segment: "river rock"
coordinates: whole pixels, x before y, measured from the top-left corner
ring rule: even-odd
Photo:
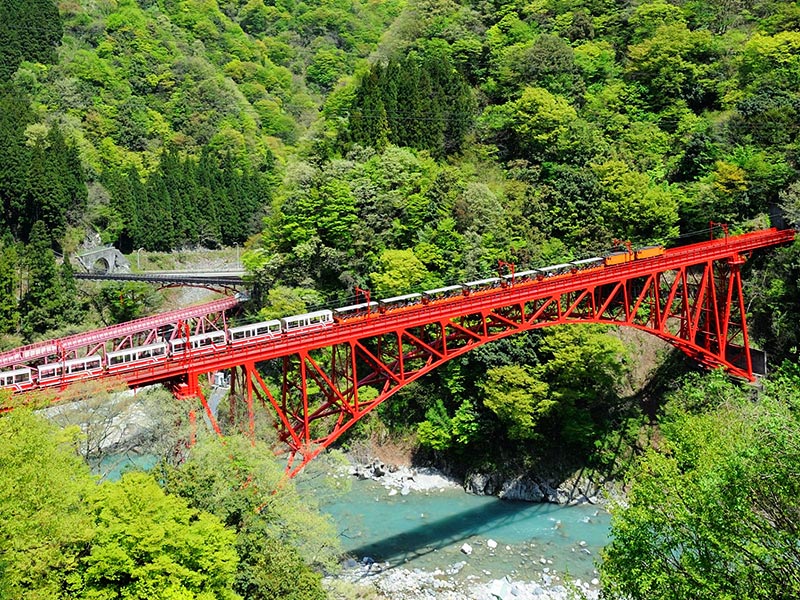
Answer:
[[[499,600],[511,600],[512,594],[511,586],[506,578],[494,580],[489,584],[489,593],[495,598]]]
[[[533,502],[545,502],[547,498],[537,483],[525,476],[520,476],[504,482],[498,496],[503,499],[510,500]]]
[[[496,474],[472,473],[467,476],[464,484],[465,490],[476,495],[494,495],[500,488],[500,476]]]
[[[495,540],[491,539],[488,539],[487,542],[487,546],[491,549],[496,549],[498,545],[498,544]]]
[[[460,551],[466,555],[471,555],[473,551],[473,549],[471,545],[467,543],[464,543],[461,548]]]

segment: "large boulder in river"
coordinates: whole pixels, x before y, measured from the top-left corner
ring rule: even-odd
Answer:
[[[498,474],[472,473],[467,476],[464,483],[465,490],[476,495],[494,495],[500,489],[501,479]]]
[[[504,482],[498,496],[503,499],[510,500],[533,502],[542,502],[547,500],[547,496],[536,482],[524,476],[520,476]]]

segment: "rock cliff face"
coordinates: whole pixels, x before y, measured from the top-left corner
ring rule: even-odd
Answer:
[[[495,495],[506,500],[536,502],[545,502],[561,504],[594,503],[600,503],[606,501],[606,496],[600,484],[585,476],[574,476],[562,482],[557,482],[537,479],[526,475],[519,475],[509,478],[496,473],[471,473],[465,478],[464,485],[465,490],[476,495]]]
[[[411,490],[426,490],[461,485],[469,493],[477,495],[493,495],[509,501],[542,502],[560,504],[605,503],[609,496],[609,490],[614,491],[614,482],[595,480],[582,472],[561,480],[525,474],[507,475],[496,472],[471,472],[460,482],[455,478],[448,477],[438,470],[431,468],[411,469],[388,464],[373,458],[368,462],[360,464],[353,464],[349,473],[363,479],[374,479],[388,488],[395,488],[405,495]]]

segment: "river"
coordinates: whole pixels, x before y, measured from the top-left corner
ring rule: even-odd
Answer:
[[[430,572],[439,570],[456,582],[486,583],[506,576],[513,581],[543,581],[554,584],[564,580],[589,582],[597,578],[596,561],[609,536],[609,515],[600,507],[588,504],[573,506],[505,501],[492,497],[470,495],[459,488],[411,492],[406,495],[394,494],[373,480],[354,480],[350,491],[324,507],[337,524],[345,551],[359,562],[368,557],[387,568],[403,568]],[[469,556],[460,550],[465,543],[473,547]]]

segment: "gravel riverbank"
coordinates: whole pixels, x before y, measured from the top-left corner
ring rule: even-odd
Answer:
[[[574,580],[563,581],[557,573],[542,573],[537,581],[514,581],[506,577],[495,579],[473,576],[460,580],[456,577],[467,562],[455,563],[444,568],[431,571],[393,567],[388,564],[372,563],[368,560],[354,565],[350,562],[338,577],[359,588],[363,588],[362,593],[374,591],[387,600],[573,600],[578,597],[587,600],[597,600],[599,596],[598,579],[589,582]]]

